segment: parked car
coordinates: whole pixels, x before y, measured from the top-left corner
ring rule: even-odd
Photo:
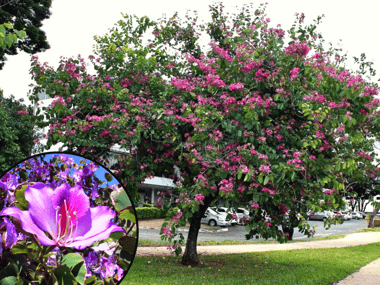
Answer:
[[[211,226],[227,226],[231,225],[231,220],[227,220],[227,213],[220,212],[212,210],[211,208],[208,208],[205,213],[204,218],[201,219],[201,223],[205,223]]]
[[[237,210],[238,220],[238,224],[244,224],[244,221],[246,217],[250,218],[250,214],[249,211],[243,208],[238,208]]]
[[[336,211],[334,211],[334,217],[337,216],[342,216],[342,219],[345,220],[350,220],[351,218],[347,213],[346,211],[340,211],[342,212]]]
[[[229,209],[225,207],[212,207],[209,209],[211,209],[217,212],[222,213],[226,213],[227,215],[230,214],[232,215],[232,219],[230,221],[231,225],[233,226],[237,224],[239,219],[239,217],[238,213],[236,213],[235,209],[231,208]]]
[[[341,212],[335,211],[333,213],[333,217],[340,216],[341,216],[343,220],[345,219],[343,214]]]
[[[344,220],[351,220],[352,216],[351,212],[347,211],[343,211],[341,212],[344,217]]]
[[[312,212],[308,215],[308,219],[311,220],[321,220],[325,221],[327,218],[332,217],[333,217],[333,213],[330,211],[325,211],[321,212]]]
[[[358,219],[356,220],[361,219],[363,218],[363,215],[359,212],[352,212],[352,219]]]

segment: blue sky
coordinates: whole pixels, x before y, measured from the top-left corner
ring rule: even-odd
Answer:
[[[116,178],[111,174],[113,173],[109,171],[105,168],[101,166],[97,163],[99,166],[98,170],[96,170],[95,174],[97,178],[108,183],[109,186],[116,184],[116,185],[120,183],[116,180]],[[58,153],[50,153],[46,155],[45,160],[46,161],[48,161],[55,155],[65,154],[68,158],[72,158],[73,159],[75,163],[80,164],[80,160],[85,160],[89,163],[93,162],[92,161],[83,157],[78,156],[70,154],[65,153],[61,153],[57,152]],[[112,175],[113,179],[111,182],[107,182],[105,178],[105,173],[109,173]],[[100,187],[104,187],[107,185],[105,184]]]

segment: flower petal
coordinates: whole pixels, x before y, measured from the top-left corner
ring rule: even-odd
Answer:
[[[42,245],[46,246],[55,244],[55,242],[48,238],[44,232],[35,224],[28,211],[22,211],[17,207],[7,207],[9,208],[5,208],[0,212],[0,216],[7,215],[11,216],[19,220],[20,220],[22,229],[27,232],[33,234],[35,234]]]
[[[56,236],[57,230],[56,214],[56,210],[52,202],[52,198],[54,194],[54,190],[43,183],[40,182],[26,188],[25,194],[25,198],[29,203],[29,212],[31,217],[36,225],[41,229],[48,232],[55,240]]]
[[[54,193],[53,204],[55,208],[60,206],[63,219],[66,219],[67,215],[70,215],[72,223],[71,227],[78,224],[75,230],[75,236],[82,236],[86,234],[90,230],[92,226],[91,217],[90,204],[89,197],[85,193],[83,189],[78,185],[71,188],[69,184],[65,183],[55,189]],[[61,227],[66,225],[64,220]],[[64,214],[63,209],[68,212]]]
[[[75,211],[78,219],[84,216],[86,216],[89,211],[90,207],[90,203],[89,198],[85,193],[83,189],[78,185],[73,186],[75,187],[70,187],[69,183],[65,183],[56,188],[54,192],[53,203],[55,207],[60,206],[61,208],[64,204],[65,199],[66,201],[69,213],[73,213]]]
[[[108,238],[112,232],[121,231],[125,231],[123,228],[116,225],[111,222],[111,226],[104,231],[99,233],[95,233],[95,235],[90,237],[79,237],[72,243],[65,246],[75,248],[79,250],[82,250],[90,246],[95,242],[100,240],[104,240]]]
[[[111,221],[115,216],[115,212],[106,206],[99,206],[95,208],[91,208],[91,230],[82,236],[77,235],[74,242],[70,246],[80,250],[92,245],[96,241],[107,239],[111,233],[117,231],[121,231],[126,232],[123,228],[116,225]],[[84,219],[79,220],[78,228],[82,227],[83,223],[89,222]]]

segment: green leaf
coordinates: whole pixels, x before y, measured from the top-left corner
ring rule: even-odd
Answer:
[[[7,277],[3,279],[0,281],[0,285],[15,285],[17,281],[17,278],[14,276],[10,276],[8,277]]]
[[[24,180],[27,180],[28,179],[28,175],[26,171],[22,170],[19,172],[19,176]]]
[[[89,284],[95,281],[96,277],[95,279],[95,276],[91,276],[91,277],[86,278],[85,283],[88,284]]]
[[[25,198],[25,192],[26,188],[30,185],[27,184],[25,185],[24,185],[20,188],[16,189],[15,193],[15,197],[24,210],[28,210],[29,203]]]
[[[134,254],[137,246],[137,238],[126,236],[124,236],[119,239],[119,243],[123,249],[124,250],[130,254]]]
[[[24,241],[20,241],[18,242],[13,246],[11,250],[12,254],[26,254],[28,253],[28,249],[26,245],[26,242]]]
[[[295,181],[294,180],[296,173],[294,172],[292,172],[291,177],[291,181]]]
[[[130,221],[134,223],[136,223],[136,218],[134,214],[133,214],[128,210],[124,210],[120,212],[119,218],[121,219],[125,219]]]
[[[56,277],[59,285],[75,285],[78,283],[74,276],[71,272],[69,267],[66,265],[61,265],[54,270],[54,274]]]
[[[260,173],[259,177],[258,175],[258,180],[261,185],[263,182],[263,173]]]
[[[82,256],[76,253],[69,253],[64,256],[62,261],[61,263],[62,265],[66,265],[71,271],[73,275],[80,284],[83,284],[85,277],[85,276],[87,272],[84,264],[85,262]]]
[[[269,180],[269,176],[266,176],[264,180],[264,185],[266,185],[267,184]]]
[[[18,267],[14,264],[10,264],[4,268],[0,273],[0,280],[5,278],[8,277],[12,276],[16,277],[18,273]]]
[[[115,191],[111,193],[111,198],[117,211],[120,211],[132,205],[130,199],[124,190],[122,188],[120,192]]]
[[[240,180],[242,176],[242,172],[241,169],[239,169],[237,174],[237,178]]]
[[[113,180],[113,176],[109,173],[107,171],[104,175],[104,176],[108,182],[111,182]]]
[[[13,25],[8,23],[5,23],[2,25],[9,29],[12,29],[13,27]]]

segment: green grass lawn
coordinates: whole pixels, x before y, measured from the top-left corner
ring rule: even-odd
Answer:
[[[380,257],[380,243],[370,244],[370,245],[342,248],[316,249],[305,249],[282,251],[220,255],[212,255],[200,256],[203,265],[196,267],[189,267],[180,265],[180,258],[174,256],[136,257],[122,285],[131,284],[225,284],[272,284],[287,284],[291,285],[312,284],[332,284],[344,278],[374,260]]]

